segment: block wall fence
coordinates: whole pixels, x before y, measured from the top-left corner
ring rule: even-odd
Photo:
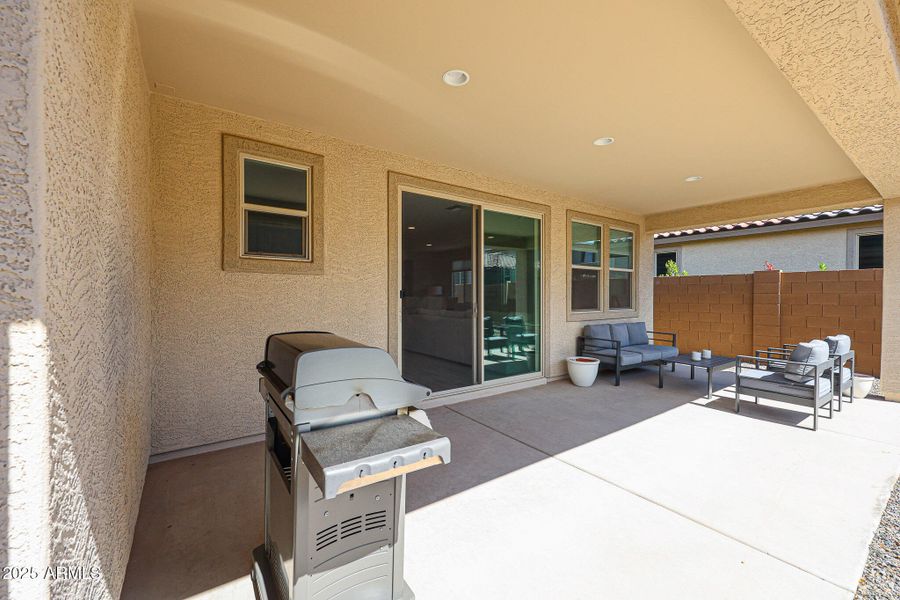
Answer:
[[[679,349],[684,352],[708,348],[720,355],[752,354],[753,350],[788,343],[794,343],[844,332],[852,338],[857,371],[881,377],[882,285],[883,271],[879,269],[854,270],[801,272],[759,271],[751,274],[671,277],[656,277],[654,285],[654,330],[677,332]]]

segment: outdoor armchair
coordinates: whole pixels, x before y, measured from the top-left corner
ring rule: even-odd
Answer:
[[[827,336],[825,340],[829,349],[829,358],[836,359],[837,368],[830,370],[825,374],[832,375],[833,385],[838,400],[837,411],[841,412],[843,393],[849,391],[849,402],[853,402],[853,386],[855,378],[855,352],[851,347],[851,338],[843,333],[832,336]],[[782,347],[769,347],[765,350],[757,350],[754,354],[758,358],[764,355],[768,358],[785,359],[799,344],[783,344]],[[768,368],[779,366],[779,361],[775,360]]]
[[[741,393],[754,394],[757,404],[760,396],[774,400],[813,407],[813,430],[817,430],[819,409],[828,406],[829,418],[833,416],[833,378],[830,372],[837,367],[837,358],[828,357],[814,363],[798,360],[791,360],[789,356],[782,355],[778,358],[763,358],[758,351],[754,356],[740,355],[736,356],[735,377],[735,412],[740,412]]]

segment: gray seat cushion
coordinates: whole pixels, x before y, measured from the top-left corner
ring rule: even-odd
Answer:
[[[840,334],[833,336],[827,336],[824,341],[828,344],[829,354],[838,355],[843,355],[850,351],[851,347],[851,340],[849,336],[845,334]]]
[[[608,324],[598,324],[596,325],[586,325],[583,330],[583,336],[586,338],[592,338],[613,339],[613,337]],[[592,349],[597,349],[612,348],[612,344],[608,342],[594,341],[590,339],[585,339],[585,350]]]
[[[645,322],[632,322],[625,324],[627,329],[630,346],[639,345],[645,345],[649,344],[649,339],[646,328]]]
[[[641,344],[639,345],[631,345],[627,347],[627,351],[641,354],[643,362],[656,361],[662,359],[662,354],[658,347],[647,344]]]
[[[641,364],[644,360],[642,355],[637,352],[632,352],[622,349],[619,362],[620,366],[632,366]],[[600,357],[606,358],[610,362],[614,363],[616,354],[614,349],[600,349],[589,351],[585,348],[585,354],[589,356]]]
[[[784,369],[784,377],[791,381],[802,382],[808,377],[815,373],[815,366],[828,360],[829,349],[827,343],[821,340],[813,340],[809,342],[802,342],[797,345],[791,353],[789,361],[803,364],[787,364]]]
[[[802,398],[812,399],[814,394],[814,378],[808,376],[802,383],[786,378],[784,373],[750,368],[740,368],[739,383],[743,391],[747,390],[766,391]],[[832,387],[830,378],[820,377],[819,382],[820,387],[819,392],[821,398],[830,396]]]
[[[843,384],[849,382],[849,381],[851,377],[851,373],[849,368],[845,368],[840,370],[841,374],[841,383]]]
[[[626,346],[631,345],[627,324],[623,323],[614,323],[609,326],[612,334],[612,338],[620,342],[622,346]]]
[[[672,346],[644,344],[640,344],[638,345],[631,345],[627,347],[628,351],[641,353],[645,358],[645,360],[663,360],[675,357],[678,353],[678,349]]]

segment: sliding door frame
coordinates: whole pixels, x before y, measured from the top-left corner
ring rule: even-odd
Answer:
[[[475,334],[473,348],[479,382],[473,385],[435,393],[431,398],[437,398],[546,377],[548,372],[550,305],[550,277],[545,268],[550,264],[550,220],[551,210],[549,206],[395,172],[388,171],[388,351],[402,369],[402,306],[400,300],[402,270],[402,192],[411,192],[471,205],[475,208],[473,279],[473,308]],[[483,363],[482,314],[483,300],[483,235],[484,209],[538,219],[540,235],[540,288],[541,292],[540,371],[512,376],[484,382]]]

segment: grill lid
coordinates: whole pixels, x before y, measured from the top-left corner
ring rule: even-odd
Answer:
[[[427,388],[405,381],[390,355],[381,349],[369,347],[326,332],[291,332],[271,335],[267,340],[265,360],[256,366],[282,395],[293,394],[295,409],[323,408],[329,406],[342,406],[355,396],[367,395],[378,409],[387,410],[412,406],[428,397],[431,392]]]

